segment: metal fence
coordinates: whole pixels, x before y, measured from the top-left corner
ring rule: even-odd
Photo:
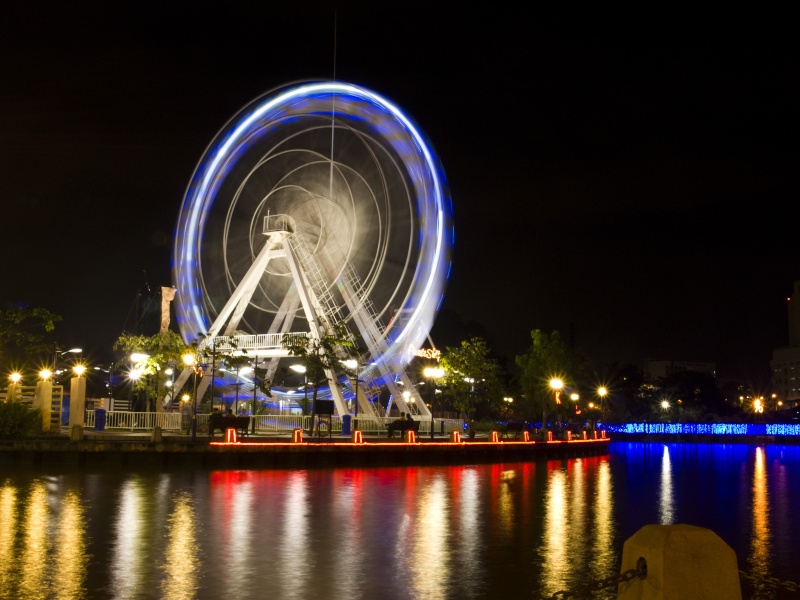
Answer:
[[[108,411],[105,415],[105,429],[113,429],[133,431],[151,431],[157,426],[166,431],[179,431],[188,429],[191,420],[191,416],[177,412],[164,413],[117,411]],[[289,433],[296,429],[309,430],[312,426],[312,417],[308,415],[258,415],[254,417],[256,433]],[[392,418],[367,418],[359,417],[357,426],[364,434],[385,434],[389,423],[400,419]],[[435,433],[448,435],[453,430],[463,430],[463,421],[456,419],[436,419],[434,423]],[[339,416],[332,416],[329,421],[332,433],[341,433],[343,429],[343,419]],[[85,428],[94,429],[96,422],[96,411],[89,410],[86,415]],[[210,414],[197,414],[198,427],[205,430],[208,424]],[[420,420],[419,434],[430,434],[431,420]],[[322,421],[328,428],[328,417],[315,421]]]

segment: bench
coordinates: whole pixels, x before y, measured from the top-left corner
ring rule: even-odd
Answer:
[[[525,428],[526,424],[525,422],[509,422],[501,433],[501,437],[510,437],[513,432],[513,438],[517,438]]]
[[[231,428],[235,429],[240,436],[247,436],[250,423],[250,417],[246,416],[224,415],[220,413],[212,413],[209,418],[208,425],[209,437],[214,437],[215,430],[219,429],[223,435],[227,429]]]
[[[421,421],[415,420],[411,421],[404,419],[400,419],[390,423],[387,428],[389,438],[393,438],[394,431],[398,431],[402,432],[409,431],[414,431],[417,436],[419,433],[419,428]]]

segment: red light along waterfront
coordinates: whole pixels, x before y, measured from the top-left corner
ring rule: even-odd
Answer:
[[[608,455],[529,462],[443,466],[275,470],[231,470],[162,468],[82,469],[74,467],[5,468],[0,477],[0,598],[219,598],[449,598],[546,597],[580,583],[618,574],[623,542],[645,524],[685,523],[712,529],[735,550],[742,572],[788,580],[795,577],[800,521],[794,518],[789,501],[800,493],[800,447],[711,444],[615,443]],[[783,598],[787,595],[744,587],[744,598]],[[613,599],[614,589],[594,596]]]

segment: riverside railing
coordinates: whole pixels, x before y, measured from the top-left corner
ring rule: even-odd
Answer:
[[[176,431],[187,430],[190,423],[190,416],[177,412],[165,413],[118,411],[107,411],[104,429],[121,429],[131,431],[152,431],[156,426],[165,431]],[[312,426],[312,415],[255,415],[255,433],[290,433],[295,429],[310,430]],[[362,417],[358,419],[358,428],[365,434],[385,434],[389,423],[400,419],[393,418],[367,419]],[[434,433],[447,435],[454,430],[463,431],[463,421],[459,419],[436,419],[434,423]],[[342,417],[333,415],[330,419],[331,433],[342,433]],[[95,429],[96,412],[89,410],[86,416],[85,425],[86,429]],[[419,434],[430,434],[431,420],[420,420]],[[208,424],[210,414],[197,414],[198,427],[204,429]],[[315,428],[319,422],[324,423],[324,428],[328,428],[328,417],[319,420],[314,417],[313,422]]]

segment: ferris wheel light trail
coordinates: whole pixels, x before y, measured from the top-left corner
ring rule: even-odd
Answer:
[[[319,81],[293,85],[270,92],[248,104],[222,129],[199,162],[184,197],[175,233],[172,266],[177,293],[176,320],[187,343],[209,328],[220,308],[211,279],[210,237],[216,213],[228,201],[228,221],[239,217],[239,191],[229,200],[236,179],[257,202],[250,210],[250,250],[258,245],[252,224],[275,205],[313,231],[312,243],[338,270],[342,261],[355,264],[366,294],[388,289],[387,298],[367,298],[389,322],[384,328],[386,350],[373,360],[407,363],[427,336],[441,303],[450,268],[450,250],[453,243],[452,208],[444,172],[434,151],[421,130],[398,106],[371,90],[348,83]],[[328,158],[315,144],[305,148],[291,146],[291,141],[314,132],[325,124],[345,137],[334,158],[331,139]],[[324,160],[330,171],[329,187],[323,192],[305,180],[299,185],[292,177],[311,170]],[[273,182],[282,154],[286,153],[286,181]],[[339,239],[337,217],[351,228],[350,239]],[[381,270],[399,273],[400,283],[387,284]],[[360,161],[348,161],[351,146],[362,144]],[[236,284],[236,267],[225,266],[229,287]],[[252,191],[258,178],[270,180],[267,191]],[[226,239],[219,255],[227,257],[234,243]],[[371,162],[376,175],[359,171],[359,165]],[[289,189],[301,190],[289,201],[279,195]],[[304,165],[287,162],[303,155]],[[386,256],[392,258],[392,270],[385,265]],[[267,298],[259,305],[262,310],[272,301]],[[260,151],[264,157],[254,159],[249,156]],[[268,294],[272,284],[267,282],[262,285]],[[335,193],[334,175],[340,179]],[[335,98],[335,114],[329,103]],[[368,227],[380,227],[372,235]],[[358,195],[359,186],[368,192]],[[385,233],[382,228],[396,228]]]

